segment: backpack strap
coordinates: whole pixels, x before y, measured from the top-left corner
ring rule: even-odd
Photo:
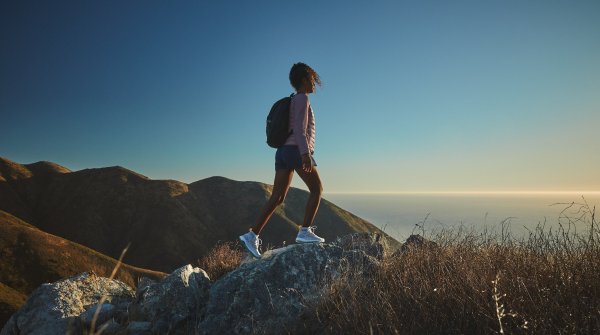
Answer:
[[[294,98],[292,97],[296,95],[296,93],[291,93],[290,96],[290,98]],[[289,136],[289,135],[293,134],[293,128],[289,133],[288,138]]]

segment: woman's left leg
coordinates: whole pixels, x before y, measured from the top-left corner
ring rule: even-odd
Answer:
[[[310,192],[306,207],[304,221],[302,227],[310,227],[313,223],[317,211],[319,206],[323,189],[319,174],[316,167],[313,167],[311,172],[304,171],[302,168],[295,170],[308,187]]]

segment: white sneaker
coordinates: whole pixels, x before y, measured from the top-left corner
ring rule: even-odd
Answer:
[[[254,257],[258,258],[262,257],[259,251],[259,248],[262,243],[262,241],[252,230],[247,233],[239,236],[239,238],[242,242],[243,244],[246,248]]]
[[[322,243],[326,240],[318,236],[314,233],[316,226],[312,226],[307,228],[305,227],[301,227],[300,231],[299,231],[295,241],[298,243]]]

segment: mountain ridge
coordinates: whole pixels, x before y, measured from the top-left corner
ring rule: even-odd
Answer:
[[[155,277],[168,273],[184,264],[195,263],[204,256],[220,241],[237,241],[237,236],[255,224],[255,219],[270,196],[272,185],[250,181],[238,181],[221,176],[212,176],[188,184],[174,179],[154,180],[119,165],[73,171],[61,165],[46,160],[22,165],[0,156],[0,226],[2,251],[13,256],[4,255],[0,281],[5,287],[0,302],[11,309],[22,297],[14,292],[25,295],[44,278],[48,280],[93,268],[102,268],[104,272],[115,264],[125,246],[131,244],[124,258],[123,275],[132,286],[138,274],[146,272]],[[266,247],[279,247],[292,242],[303,219],[308,192],[291,187],[284,203],[276,209],[261,237]],[[392,249],[399,243],[368,222],[322,198],[315,220],[320,235],[332,241],[338,236],[357,232],[376,233],[387,237]],[[44,275],[33,276],[18,269],[20,264],[42,264]]]
[[[218,241],[237,240],[237,236],[253,226],[272,189],[271,185],[250,181],[238,181],[220,176],[212,176],[188,184],[173,179],[155,180],[121,166],[114,166],[85,169],[74,171],[55,163],[43,161],[24,165],[2,158],[0,169],[1,176],[11,176],[4,182],[0,182],[0,199],[8,200],[0,203],[0,208],[44,231],[84,245],[114,258],[118,258],[122,249],[131,241],[132,245],[125,259],[126,263],[167,273],[181,264],[189,263],[207,253]],[[308,192],[291,187],[285,201],[275,212],[270,223],[261,235],[266,244],[276,246],[293,239],[300,223],[303,219]],[[323,198],[315,220],[320,234],[329,239],[345,234],[356,232],[375,232],[388,236],[372,224],[346,211]],[[33,167],[43,167],[48,173],[37,172]],[[390,238],[393,247],[398,242]]]

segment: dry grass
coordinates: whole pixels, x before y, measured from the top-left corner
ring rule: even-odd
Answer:
[[[103,324],[96,332],[96,323],[103,304],[108,298],[108,294],[104,293],[100,300],[97,304],[91,323],[89,335],[99,335],[108,327],[108,323]],[[122,260],[125,255],[131,244],[132,243],[128,243],[128,244],[123,250],[108,280],[113,280],[118,270],[122,263]]]
[[[238,267],[246,253],[240,249],[238,243],[228,242],[220,242],[211,249],[207,255],[198,260],[198,267],[207,272],[211,281],[215,281],[227,273]]]
[[[351,276],[343,276],[327,284],[327,292],[311,318],[329,333],[376,334],[435,334],[530,333],[541,334],[576,333],[587,334],[600,333],[600,236],[595,217],[595,208],[590,208],[584,199],[583,203],[571,203],[560,215],[557,230],[541,224],[525,238],[514,238],[504,221],[499,232],[465,230],[461,228],[432,232],[426,237],[438,244],[433,247],[414,247],[387,257],[370,280],[357,280]]]
[[[377,269],[368,277],[355,275],[350,271],[325,284],[325,292],[318,305],[301,317],[307,329],[319,333],[344,334],[486,334],[495,333],[522,334],[595,334],[600,333],[600,235],[595,216],[595,208],[590,208],[584,199],[584,203],[572,203],[561,213],[557,228],[540,224],[524,238],[513,237],[506,221],[502,222],[499,232],[487,230],[479,231],[462,227],[429,232],[426,237],[436,245],[417,246],[386,256]],[[245,254],[237,243],[225,242],[217,244],[205,257],[198,260],[198,266],[205,270],[213,282],[238,267]],[[420,226],[422,234],[427,232]]]

